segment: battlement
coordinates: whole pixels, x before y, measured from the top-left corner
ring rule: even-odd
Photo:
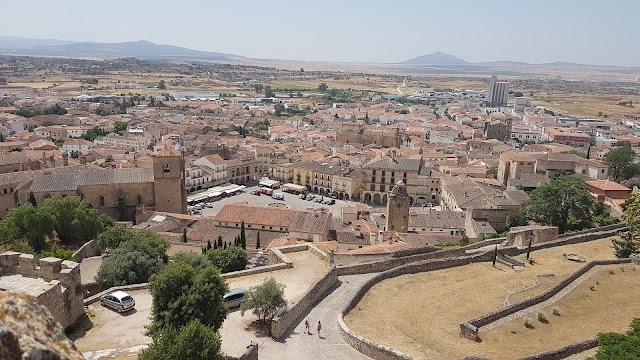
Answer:
[[[66,288],[73,288],[81,283],[80,264],[72,261],[49,257],[36,260],[33,255],[16,252],[5,252],[0,255],[0,276],[11,274],[19,274],[28,277],[34,277],[41,278],[46,281],[51,281],[55,280],[60,281],[61,285]]]
[[[31,295],[47,308],[61,325],[65,327],[71,324],[84,313],[83,302],[83,290],[81,285],[80,264],[75,262],[51,257],[43,258],[36,261],[34,255],[15,252],[0,253],[0,290],[10,290]]]

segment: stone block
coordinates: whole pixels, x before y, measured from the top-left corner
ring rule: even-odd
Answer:
[[[39,260],[40,268],[40,276],[46,280],[57,280],[62,269],[62,264],[63,260],[61,259],[50,257],[46,257],[48,258],[43,258]]]
[[[30,254],[22,254],[18,256],[19,264],[19,273],[23,275],[29,276],[33,276],[36,274],[36,270],[35,265],[34,256]]]
[[[553,241],[558,239],[558,227],[554,226],[550,226],[530,225],[532,226],[515,227],[511,228],[507,238],[507,246],[528,247],[530,242],[532,246],[542,243]]]
[[[8,251],[1,254],[0,255],[0,267],[3,268],[11,268],[16,267],[20,264],[18,259],[21,254],[22,253],[16,252]]]

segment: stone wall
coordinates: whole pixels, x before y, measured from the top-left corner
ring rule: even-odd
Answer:
[[[593,348],[597,347],[598,344],[597,339],[590,339],[581,342],[570,344],[560,348],[546,352],[524,357],[517,360],[557,360],[564,359],[572,355],[580,353]]]
[[[509,246],[514,245],[520,247],[528,247],[529,243],[533,245],[550,241],[558,240],[558,227],[554,226],[548,226],[532,225],[530,226],[514,227],[510,229],[509,233],[507,236],[507,245]]]
[[[472,263],[491,260],[492,255],[489,251],[485,253],[461,257],[454,259],[440,259],[423,261],[409,264],[385,271],[374,277],[362,285],[356,292],[352,298],[342,311],[337,315],[338,329],[345,342],[360,352],[374,359],[383,360],[408,360],[412,358],[389,347],[376,343],[361,336],[355,333],[348,328],[344,322],[343,317],[356,306],[368,291],[376,284],[387,279],[407,274],[411,274],[437,270],[466,265]]]
[[[377,272],[381,272],[412,263],[427,260],[450,259],[467,255],[477,249],[491,245],[500,244],[505,241],[505,238],[496,238],[474,243],[464,247],[428,252],[420,254],[369,262],[339,266],[337,268],[339,276]]]
[[[257,343],[253,341],[247,346],[247,350],[245,352],[238,360],[258,360],[259,358],[259,350],[258,343]]]
[[[36,260],[33,255],[14,252],[6,252],[0,255],[0,275],[19,274],[26,277],[40,278],[49,283],[49,288],[36,297],[41,304],[47,308],[62,326],[66,327],[75,322],[77,318],[84,314],[83,299],[83,293],[79,263],[50,257]]]
[[[338,282],[336,269],[333,266],[330,271],[314,285],[314,287],[307,292],[302,299],[289,308],[285,312],[274,319],[271,324],[271,333],[273,338],[278,339],[282,338],[293,324],[301,317],[305,315],[309,310],[329,293]]]
[[[614,259],[610,260],[598,260],[590,262],[551,288],[539,295],[515,304],[509,305],[503,308],[467,321],[460,324],[461,336],[471,340],[478,341],[480,340],[479,334],[480,328],[515,313],[548,300],[568,286],[573,282],[595,266],[614,265],[632,263],[632,259]]]
[[[81,248],[74,252],[72,257],[74,262],[81,262],[83,258],[98,256],[102,255],[103,250],[98,244],[95,239],[84,244]]]

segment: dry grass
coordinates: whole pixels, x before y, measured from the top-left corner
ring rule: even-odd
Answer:
[[[461,267],[418,274],[406,275],[387,280],[373,287],[345,319],[352,330],[370,339],[389,346],[420,359],[442,359],[459,358],[465,355],[480,353],[491,346],[489,340],[479,344],[459,337],[459,323],[504,306],[505,296],[525,289],[532,284],[536,276],[547,274],[570,274],[585,264],[565,260],[562,253],[574,253],[583,256],[588,260],[613,258],[610,239],[602,239],[597,241],[538,251],[531,254],[537,265],[528,265],[522,270],[513,270],[504,266],[492,267],[490,263],[478,263]],[[532,290],[532,296],[545,289]],[[509,349],[514,349],[514,345],[509,345]],[[517,322],[522,326],[522,319]]]
[[[630,96],[601,94],[563,93],[554,93],[540,92],[534,94],[534,104],[564,110],[573,115],[589,117],[598,117],[599,111],[612,117],[628,114],[640,114],[640,96]],[[634,107],[623,106],[617,104],[624,101],[633,101]],[[525,93],[528,97],[529,93],[525,89]]]

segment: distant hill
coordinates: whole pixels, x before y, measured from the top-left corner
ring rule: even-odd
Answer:
[[[469,64],[468,62],[455,56],[438,51],[434,53],[420,56],[401,62],[401,64],[416,65],[465,65]]]
[[[61,57],[94,58],[113,58],[134,57],[142,59],[171,59],[202,60],[229,60],[242,58],[236,55],[214,52],[201,51],[169,45],[161,45],[146,41],[125,42],[117,43],[82,42],[42,39],[32,39],[6,36],[8,37],[0,37],[0,55],[56,56]]]

